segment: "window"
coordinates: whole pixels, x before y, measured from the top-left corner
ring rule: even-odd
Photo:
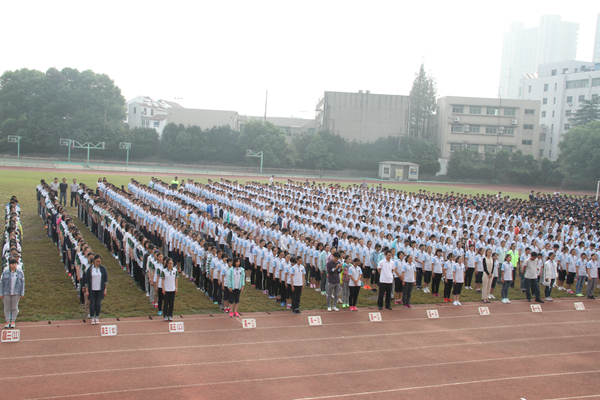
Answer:
[[[549,157],[551,157],[551,150],[549,150]]]
[[[547,117],[546,116],[546,111],[542,111],[541,116],[543,118]]]
[[[589,85],[589,79],[583,79],[581,80],[567,81],[566,85],[566,89],[583,88],[588,87]]]
[[[136,107],[133,107],[133,114],[136,114]]]
[[[567,96],[566,99],[566,103],[572,103],[573,101],[573,96]]]
[[[157,128],[158,128],[160,123],[157,121],[154,122],[154,127]]]
[[[461,125],[452,125],[451,132],[458,133],[463,132],[463,126]]]
[[[578,101],[581,102],[585,101],[585,95],[581,95],[578,97]]]
[[[532,90],[532,86],[530,84],[528,87],[528,91],[530,94]]]
[[[533,115],[535,114],[535,110],[533,109],[525,109],[524,112],[524,114],[529,115]]]
[[[554,88],[555,92],[557,89],[557,83],[555,83]]]
[[[564,130],[566,131],[570,129],[570,124],[564,124]]]
[[[390,167],[386,167],[384,166],[383,170],[383,174],[388,175],[389,175],[390,171]]]
[[[487,107],[487,115],[498,115],[498,108],[491,107]]]
[[[600,78],[593,78],[592,81],[592,86],[600,86]]]
[[[453,105],[452,108],[452,113],[464,113],[464,106],[462,105]]]
[[[552,144],[553,140],[553,136],[550,136],[550,144]]]
[[[546,138],[546,134],[544,133],[540,133],[539,141],[541,142],[545,142]]]
[[[522,140],[522,145],[532,145],[532,140]]]
[[[598,98],[600,96],[597,94],[592,94],[592,100],[594,100]]]
[[[501,150],[504,151],[508,151],[506,152],[512,153],[513,149],[513,146],[501,146]]]
[[[451,142],[450,147],[450,151],[452,152],[458,150],[459,150],[463,147],[462,146],[461,144],[452,144]]]
[[[514,108],[504,108],[504,115],[507,116],[515,116],[516,114],[516,109]]]
[[[505,135],[514,135],[514,128],[506,128],[504,129]]]
[[[556,97],[554,97],[553,102],[553,104],[556,104]]]
[[[142,115],[146,115],[147,111],[147,109],[145,108],[143,108],[142,113]]]
[[[546,92],[549,90],[549,84],[544,84],[543,91]]]
[[[570,117],[572,113],[572,111],[570,110],[566,110],[565,112],[565,116],[568,117]]]
[[[479,152],[479,145],[477,144],[467,144],[467,149],[473,151]]]
[[[489,134],[497,134],[497,127],[493,127],[487,126],[486,129],[486,133]]]
[[[470,106],[469,110],[470,114],[481,114],[482,112],[482,107],[480,106]]]
[[[552,117],[555,117],[555,111],[552,111]]]
[[[557,70],[555,69],[551,71],[551,76],[553,76],[557,75]]]
[[[532,124],[524,124],[523,127],[524,130],[532,130],[534,129],[534,125]]]
[[[541,149],[539,151],[539,156],[540,158],[543,157],[543,153],[544,151],[545,150]]]
[[[154,109],[152,109],[150,110],[151,114],[149,115],[154,116]]]
[[[480,133],[480,126],[478,125],[472,125],[469,127],[469,131],[472,133]]]
[[[547,98],[543,98],[542,103],[544,105],[548,104],[547,103]]]
[[[563,73],[564,74],[568,73],[569,68],[568,70],[568,68],[563,68],[562,74]]]
[[[485,149],[484,150],[485,152],[496,153],[497,147],[498,146],[492,145],[485,145]]]

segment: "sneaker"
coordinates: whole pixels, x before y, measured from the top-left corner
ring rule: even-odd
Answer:
[[[218,305],[220,303],[216,302],[212,302],[215,304],[213,305]]]
[[[545,301],[549,301],[550,302],[554,300],[550,297],[546,297],[545,300]]]
[[[316,292],[320,292],[321,291],[320,288],[316,288],[315,290]]]
[[[146,292],[146,297],[149,297],[149,292]]]
[[[505,302],[507,304],[511,303],[509,299],[507,298]]]
[[[162,316],[163,312],[162,311],[158,311],[158,316]]]
[[[287,309],[291,309],[291,304],[287,304]]]
[[[169,316],[168,319],[169,321],[173,321],[173,317],[171,316]]]
[[[165,322],[168,322],[168,317],[165,316],[164,319]]]
[[[458,304],[456,300],[455,302],[454,300],[453,305],[457,306]]]
[[[492,293],[491,295],[490,293],[489,298],[494,299],[496,299],[494,295]]]
[[[326,296],[327,295],[326,292],[321,292],[321,295]]]
[[[331,308],[334,310],[332,311],[338,311],[340,310],[336,307]]]
[[[462,302],[461,304],[458,300],[457,303],[457,305],[460,306],[462,306]]]
[[[570,294],[574,294],[574,293],[571,289],[567,289],[569,290],[566,290],[566,293]]]
[[[232,317],[234,316],[233,312],[229,312],[229,316]]]
[[[239,317],[241,315],[236,311],[234,314],[235,317]]]
[[[505,299],[503,297],[501,300],[501,303],[505,303]]]
[[[592,295],[588,297],[590,300],[595,300],[595,296]],[[14,327],[14,322],[13,324],[13,329]]]
[[[579,297],[583,297],[585,296],[581,293],[578,293],[574,296]]]
[[[281,302],[280,306],[283,306],[281,307],[285,306],[285,302]]]
[[[329,307],[328,306],[327,311],[331,312],[333,310],[331,309],[333,308]]]
[[[395,302],[393,302],[397,305],[400,304],[401,301],[399,300],[395,300]]]
[[[558,285],[557,290],[561,291],[566,289],[565,288],[561,286],[559,286]]]
[[[155,302],[154,307],[156,310],[158,307],[158,306]]]
[[[538,298],[539,299],[535,299],[535,302],[542,303],[544,303],[544,301]]]

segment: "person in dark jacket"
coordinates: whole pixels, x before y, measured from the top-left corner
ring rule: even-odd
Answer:
[[[107,295],[107,274],[106,267],[102,265],[102,256],[98,254],[94,256],[94,264],[86,270],[85,279],[86,295],[89,299],[90,303],[90,310],[91,324],[99,324],[99,317],[101,310],[101,300]]]

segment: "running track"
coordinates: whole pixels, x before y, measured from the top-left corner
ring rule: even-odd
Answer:
[[[246,314],[243,318],[256,318],[257,329],[242,329],[241,320],[223,315],[176,316],[175,321],[185,321],[185,333],[169,333],[167,323],[158,318],[104,319],[100,323],[118,325],[118,337],[100,337],[100,326],[92,326],[80,320],[20,323],[21,342],[0,344],[0,399],[160,399],[171,398],[196,399],[395,399],[410,397],[416,399],[600,399],[600,347],[600,302],[585,301],[586,311],[575,311],[573,298],[542,304],[543,313],[532,313],[528,302],[517,301],[508,306],[497,302],[490,305],[491,316],[479,316],[477,303],[466,303],[461,307],[446,305],[427,305],[381,312],[383,322],[369,322],[368,309],[332,313],[316,310],[297,315],[286,312]],[[323,326],[308,326],[308,315],[321,315]],[[440,319],[428,319],[426,309],[439,309]]]

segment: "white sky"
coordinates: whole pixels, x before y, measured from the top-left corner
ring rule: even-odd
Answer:
[[[510,21],[523,21],[527,27],[538,26],[540,15],[559,14],[564,21],[579,22],[578,60],[591,62],[599,2],[587,0],[574,2],[529,0],[493,2],[477,1],[318,1],[99,1],[5,1],[2,5],[0,28],[0,72],[24,68],[46,71],[49,67],[87,69],[108,74],[121,89],[126,101],[140,94],[172,101],[179,97],[184,107],[231,110],[250,115],[263,115],[265,91],[269,91],[268,115],[312,118],[317,100],[324,91],[357,91],[361,89],[384,94],[407,94],[422,60],[437,80],[439,96],[497,97],[503,33],[508,32]]]

